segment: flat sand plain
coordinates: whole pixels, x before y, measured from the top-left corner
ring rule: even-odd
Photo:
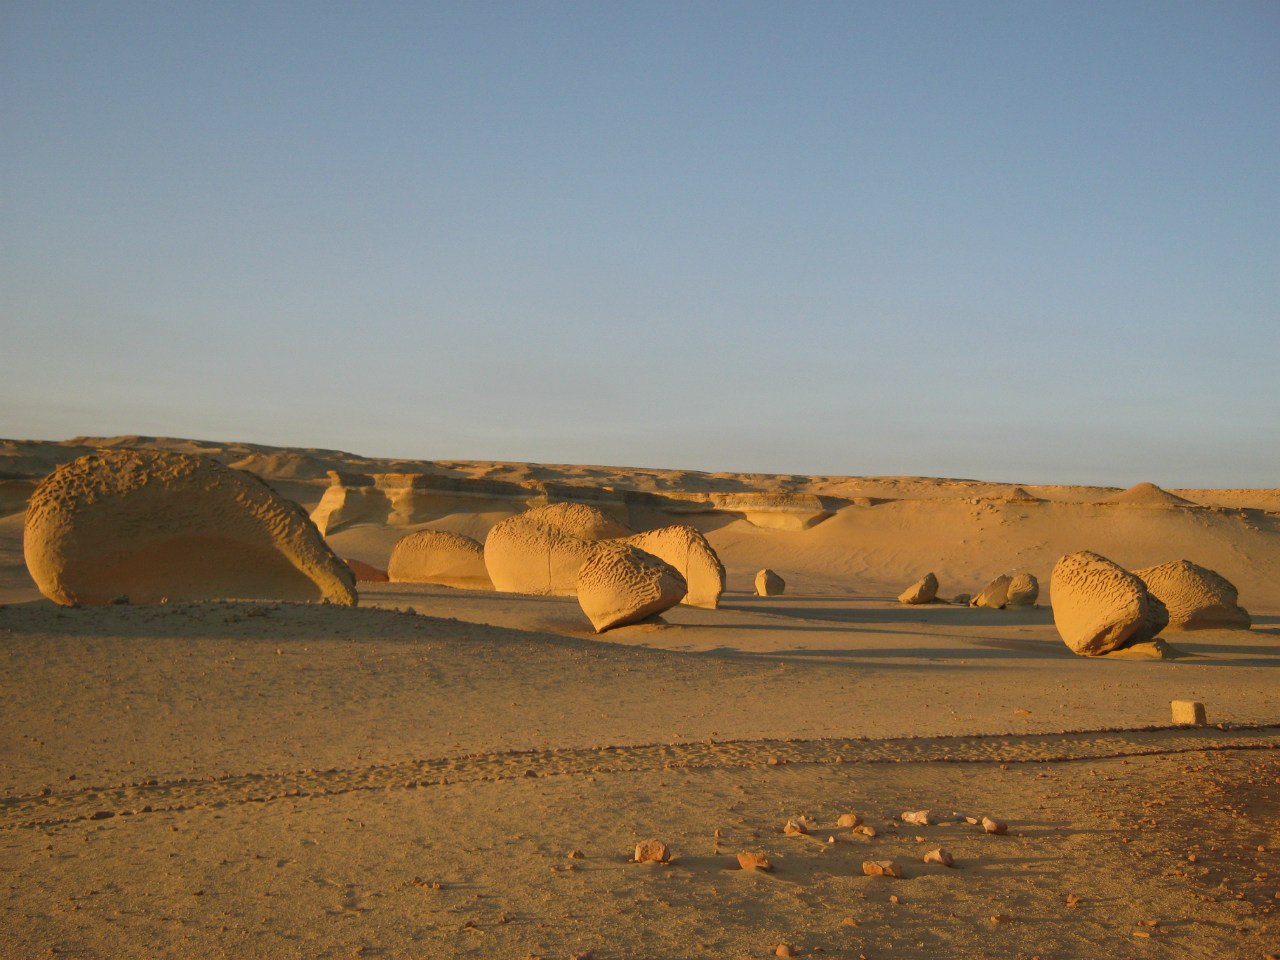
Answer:
[[[962,494],[843,507],[810,530],[764,530],[739,519],[702,518],[731,575],[720,610],[677,607],[661,619],[595,636],[573,599],[516,596],[414,584],[362,584],[359,609],[249,601],[66,609],[39,598],[21,562],[21,512],[0,519],[0,868],[6,888],[0,931],[4,957],[769,957],[784,943],[798,956],[853,958],[1014,957],[1259,957],[1280,951],[1280,594],[1272,502],[1242,491],[1234,504],[1188,511],[1147,508],[1090,530],[1127,541],[1130,566],[1183,556],[1231,568],[1254,629],[1166,634],[1182,660],[1078,659],[1057,638],[1049,608],[995,611],[945,605],[906,608],[891,599],[934,556],[945,594],[976,589],[1018,552],[1047,586],[1040,557],[1078,547],[1049,528],[1119,508],[1045,498],[985,530]],[[367,522],[330,537],[339,553],[378,563],[403,530]],[[792,585],[783,597],[751,597],[748,578],[767,556]],[[1211,727],[1168,728],[1170,699],[1203,699]],[[668,865],[629,863],[636,842],[659,837],[675,854]],[[498,511],[443,516],[420,526],[482,528]],[[865,859],[901,862],[903,879],[863,876]],[[773,872],[738,869],[738,851],[765,853]],[[853,811],[877,830],[870,838],[835,825]],[[1009,824],[1001,837],[965,821],[987,815]],[[937,846],[954,854],[952,869],[921,862]],[[785,836],[785,821],[805,815],[810,834]],[[935,823],[912,827],[899,815],[924,808]],[[898,490],[934,491],[943,481],[901,481]]]

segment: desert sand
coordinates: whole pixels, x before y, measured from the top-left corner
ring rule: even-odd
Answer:
[[[1,861],[8,890],[0,920],[3,956],[651,958],[840,957],[1263,957],[1280,951],[1280,491],[1093,488],[942,479],[767,476],[593,466],[378,460],[335,452],[123,436],[62,442],[0,441]],[[407,582],[359,583],[359,607],[249,600],[66,607],[40,596],[21,548],[27,498],[54,466],[106,447],[201,453],[256,476],[318,517],[334,552],[386,570],[394,543],[416,530],[442,530],[480,540],[500,521],[542,503],[589,503],[635,532],[686,523],[702,533],[727,569],[718,609],[676,604],[658,618],[596,634],[576,599]],[[1176,659],[1076,657],[1055,630],[1049,576],[1060,556],[1091,549],[1132,571],[1185,558],[1231,581],[1253,629],[1165,630]],[[977,593],[997,576],[1029,573],[1040,581],[1038,606],[998,610],[939,603],[899,604],[897,595],[932,571],[941,599]],[[1171,727],[1171,700],[1204,702],[1209,726]],[[670,848],[669,863],[630,863],[637,844],[653,838]],[[754,596],[753,577],[767,567],[787,581],[783,596]],[[867,861],[897,861],[903,877],[865,876]],[[738,853],[764,854],[772,870],[741,869]],[[836,824],[853,812],[874,835]],[[939,847],[952,855],[952,867],[923,859]],[[1003,835],[983,831],[983,816],[1008,824]],[[927,809],[925,826],[902,819]]]

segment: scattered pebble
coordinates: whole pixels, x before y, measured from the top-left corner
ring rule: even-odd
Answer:
[[[786,821],[783,830],[784,834],[789,835],[806,835],[810,832],[802,820],[793,820]]]
[[[889,860],[868,860],[863,862],[862,867],[865,876],[885,876],[899,878],[903,877],[903,867],[895,861]]]
[[[780,943],[775,947],[774,955],[780,957],[792,957],[796,955],[794,949],[789,945],[784,943]]]
[[[866,824],[860,824],[853,829],[853,833],[871,838],[877,837],[877,832],[874,827]]]
[[[948,867],[953,866],[953,857],[951,853],[943,848],[937,848],[926,853],[923,858],[923,863],[936,863]]]
[[[902,822],[908,824],[926,826],[930,824],[930,811],[926,810],[920,810],[912,812],[904,812],[901,817]]]
[[[741,852],[737,854],[737,860],[741,869],[745,870],[750,869],[758,869],[764,871],[771,871],[773,868],[771,863],[763,853],[747,852]]]
[[[989,834],[1000,835],[1005,835],[1008,830],[1007,824],[993,819],[989,817],[984,816],[981,821],[984,831]]]
[[[845,813],[840,815],[837,821],[837,826],[844,828],[854,828],[858,826],[862,823],[860,816],[855,813]]]

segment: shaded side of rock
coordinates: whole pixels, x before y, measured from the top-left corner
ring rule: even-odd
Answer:
[[[766,568],[759,571],[756,576],[754,583],[756,596],[773,596],[782,595],[785,591],[786,584],[782,577],[771,570]]]
[[[912,605],[930,603],[936,598],[939,586],[937,578],[934,572],[930,572],[905,590],[897,598],[900,603]]]
[[[720,558],[702,533],[693,527],[681,524],[646,531],[627,538],[626,542],[660,559],[678,571],[685,579],[688,591],[682,602],[694,606],[714,609],[718,607],[719,599],[725,588],[726,573]]]
[[[1008,591],[1012,578],[1007,575],[1000,575],[993,580],[976,596],[970,602],[970,606],[998,609],[1003,608],[1007,603]]]

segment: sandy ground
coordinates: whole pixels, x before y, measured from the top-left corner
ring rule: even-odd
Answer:
[[[905,608],[880,587],[916,568],[931,523],[970,512],[947,500],[945,482],[880,480],[881,488],[940,500],[938,513],[915,502],[875,514],[846,514],[804,532],[764,532],[734,520],[709,533],[730,568],[730,589],[718,611],[676,607],[661,619],[595,637],[575,601],[407,584],[363,584],[360,608],[248,602],[61,608],[39,597],[21,562],[21,513],[0,517],[0,874],[0,957],[18,957],[748,958],[773,956],[781,943],[800,956],[855,958],[1263,957],[1280,952],[1280,603],[1273,514],[1124,513],[1117,539],[1197,545],[1248,566],[1254,630],[1166,634],[1181,660],[1075,658],[1057,638],[1049,608],[995,611],[941,605]],[[952,530],[947,541],[1039,557],[1058,548],[1041,536],[1095,507],[1049,504],[1032,537],[996,517],[984,540]],[[745,576],[766,555],[800,571],[786,596],[759,599],[745,592]],[[370,526],[331,538],[376,560],[403,531]],[[1212,727],[1169,728],[1170,699],[1204,700]],[[654,836],[675,854],[669,865],[629,863],[636,842]],[[902,879],[863,876],[866,859],[900,862]],[[871,838],[834,825],[840,813],[856,812],[877,831]],[[764,853],[773,872],[738,869],[739,851]],[[1009,824],[1002,837],[966,821],[986,814]],[[937,846],[953,853],[953,868],[921,862]],[[784,823],[807,815],[808,836],[784,836]],[[955,553],[940,569],[973,569],[972,554]],[[902,812],[929,809],[930,826],[904,824]],[[447,521],[479,527],[479,515]]]

